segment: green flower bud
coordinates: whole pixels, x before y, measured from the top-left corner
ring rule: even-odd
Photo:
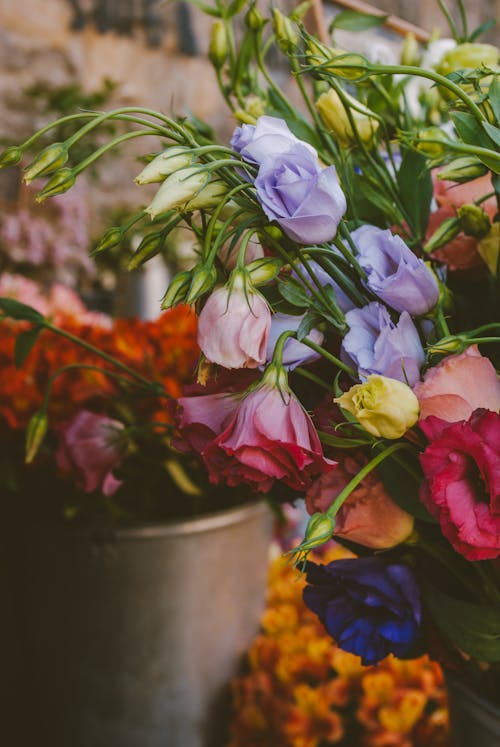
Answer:
[[[437,173],[438,179],[454,181],[460,183],[466,182],[484,175],[488,172],[487,167],[474,156],[466,156],[455,159]]]
[[[142,265],[146,261],[157,255],[161,250],[164,244],[165,237],[163,231],[150,233],[143,237],[138,247],[129,261],[127,267],[129,271],[136,269]]]
[[[466,338],[461,336],[447,336],[427,348],[428,353],[434,354],[435,353],[454,353],[454,354],[463,352],[467,346]]]
[[[3,151],[0,155],[0,168],[8,167],[17,165],[20,161],[23,155],[22,149],[16,146],[10,146]]]
[[[356,144],[358,138],[365,144],[371,145],[379,126],[378,120],[373,116],[373,112],[351,96],[345,94],[354,125],[352,125],[345,105],[337,92],[333,88],[321,95],[316,102],[316,107],[324,124],[342,146],[347,147]]]
[[[488,66],[494,67],[498,64],[500,57],[500,50],[495,46],[489,44],[469,43],[462,43],[445,53],[436,69],[438,73],[445,76],[460,69],[473,69]]]
[[[30,464],[33,460],[38,452],[40,447],[42,444],[48,429],[48,420],[46,412],[44,410],[40,410],[32,416],[28,424],[26,432],[25,453],[25,463]]]
[[[247,265],[246,268],[250,276],[253,285],[258,286],[266,284],[275,279],[279,273],[284,263],[278,258],[265,258],[255,260]]]
[[[188,304],[192,304],[203,295],[212,289],[216,282],[217,278],[217,271],[214,265],[208,265],[204,264],[196,267],[192,271],[192,279],[189,291],[186,296],[185,301]]]
[[[103,252],[113,248],[121,243],[124,231],[119,227],[110,227],[103,235],[100,239],[96,247],[91,251],[91,256],[95,256]]]
[[[222,180],[216,179],[205,185],[192,199],[188,201],[184,207],[184,212],[190,212],[199,209],[209,209],[218,206],[221,200],[227,194],[227,185]]]
[[[465,234],[479,239],[483,238],[490,232],[491,224],[489,217],[480,206],[472,204],[461,205],[457,210],[457,214],[462,229]]]
[[[161,310],[167,310],[177,305],[185,302],[185,299],[191,283],[192,273],[190,270],[186,270],[177,274],[172,280],[161,302]]]
[[[169,175],[161,185],[152,202],[144,211],[153,218],[169,210],[182,208],[199,193],[208,182],[207,173],[198,167],[185,167]]]
[[[266,21],[254,4],[247,13],[245,17],[245,22],[248,28],[256,32],[260,31],[266,23]]]
[[[68,168],[60,168],[49,180],[44,187],[36,196],[36,201],[41,202],[47,198],[66,192],[73,186],[76,180],[72,169]]]
[[[305,0],[305,2],[300,3],[294,7],[290,14],[290,19],[294,22],[300,22],[311,8],[311,0]]]
[[[493,276],[496,276],[498,267],[499,259],[500,237],[500,223],[494,222],[487,236],[480,240],[477,247],[478,252],[486,264],[489,270]]]
[[[315,65],[321,65],[323,70],[341,79],[348,80],[359,80],[365,73],[368,66],[368,62],[366,58],[359,54],[346,52],[342,49],[332,48],[323,45],[316,41],[309,41],[307,46],[306,55],[310,64]]]
[[[404,65],[414,66],[419,64],[421,58],[419,45],[414,34],[410,32],[411,33],[406,34],[401,50],[401,64]]]
[[[426,253],[430,253],[435,250],[446,244],[456,237],[461,230],[460,221],[456,218],[448,218],[442,222],[438,228],[424,246],[422,250]]]
[[[317,512],[312,515],[309,520],[307,525],[303,542],[299,546],[301,551],[306,552],[320,546],[331,539],[333,533],[335,528],[335,520],[328,515]]]
[[[137,176],[134,181],[140,185],[161,182],[168,176],[178,170],[190,165],[194,159],[194,154],[189,148],[180,146],[175,146],[167,149],[151,160]]]
[[[438,127],[430,127],[419,131],[413,144],[417,151],[431,158],[437,158],[443,155],[446,151],[446,145],[449,141],[447,135]]]
[[[32,182],[35,178],[50,174],[64,166],[67,161],[68,155],[68,150],[65,143],[53,143],[40,152],[37,156],[24,170],[24,181],[28,184]]]
[[[228,56],[228,45],[226,28],[222,20],[217,20],[213,23],[208,54],[210,60],[216,69],[220,69],[222,67]]]
[[[273,27],[277,42],[281,49],[286,53],[291,52],[297,48],[299,38],[298,34],[293,24],[289,18],[281,13],[278,9],[274,8],[272,12]]]

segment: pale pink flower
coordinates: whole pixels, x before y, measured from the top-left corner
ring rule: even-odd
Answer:
[[[446,357],[434,367],[428,369],[422,382],[417,383],[413,390],[420,404],[420,419],[422,420],[432,415],[449,422],[468,420],[474,410],[482,408],[496,412],[500,409],[500,383],[494,367],[488,358],[484,357],[475,345],[469,347],[462,353]]]

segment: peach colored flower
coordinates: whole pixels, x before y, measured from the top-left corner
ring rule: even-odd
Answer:
[[[491,361],[482,355],[476,346],[471,346],[462,353],[446,357],[438,364],[427,371],[422,382],[416,384],[413,390],[419,401],[421,410],[420,415],[421,420],[433,415],[449,422],[468,420],[475,409],[482,408],[497,412],[500,408],[500,382]]]

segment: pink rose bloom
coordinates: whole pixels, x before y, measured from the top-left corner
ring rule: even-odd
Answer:
[[[419,458],[427,481],[421,485],[420,498],[429,511],[439,522],[443,533],[457,552],[472,561],[498,558],[500,554],[500,415],[486,410],[476,410],[468,420],[451,424],[432,415],[420,424],[430,443]]]
[[[245,282],[241,275],[237,274],[230,287],[224,286],[217,289],[210,295],[199,317],[198,324],[198,344],[207,360],[229,369],[248,368],[255,368],[265,363],[267,342],[271,325],[271,312],[264,297]]]
[[[434,367],[427,371],[422,382],[417,383],[413,390],[420,403],[420,418],[424,419],[430,416],[434,416],[449,422],[467,420],[475,409],[482,408],[496,412],[500,409],[500,383],[494,367],[488,358],[484,357],[475,345],[469,347],[462,353],[446,357]]]
[[[375,472],[371,472],[350,495],[337,514],[334,536],[342,538],[372,549],[387,549],[404,541],[412,533],[415,519],[393,501]],[[338,465],[336,469],[323,475],[313,483],[306,494],[305,500],[308,513],[325,512],[348,483],[367,462],[363,454],[344,458]]]
[[[179,408],[176,419],[180,437],[174,441],[174,447],[181,451],[193,451],[200,453],[222,432],[224,424],[234,412],[242,395],[225,392],[196,396],[181,397],[177,401]]]
[[[309,416],[292,392],[283,392],[276,386],[264,383],[248,393],[241,401],[224,429],[210,445],[201,453],[209,472],[210,480],[214,483],[224,482],[231,486],[248,483],[255,491],[266,492],[271,488],[275,480],[279,480],[296,490],[305,490],[313,478],[331,469],[336,464],[324,457],[319,437]]]
[[[119,433],[123,428],[123,423],[86,410],[81,410],[72,419],[59,429],[59,442],[55,456],[58,467],[64,477],[73,479],[78,488],[87,494],[99,489],[105,496],[110,496],[122,485],[122,481],[116,479],[112,472],[122,461],[123,451],[118,439]]]

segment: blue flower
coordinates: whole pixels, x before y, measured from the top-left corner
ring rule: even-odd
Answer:
[[[393,322],[386,307],[377,302],[373,302],[360,309],[354,309],[346,313],[346,320],[349,330],[342,341],[341,356],[344,361],[357,368],[360,379],[365,379],[373,373],[399,380],[412,386],[420,379],[420,370],[425,360],[425,354],[416,328],[408,312],[403,311],[397,323]]]
[[[360,657],[364,665],[374,665],[391,653],[399,657],[407,655],[416,643],[420,635],[421,607],[418,588],[409,567],[401,564],[387,564],[378,557],[360,558],[334,561],[325,566],[310,562],[306,564],[307,585],[303,593],[305,604],[317,615],[327,631],[341,648]]]
[[[275,156],[289,150],[295,145],[300,143],[316,157],[316,151],[312,146],[298,139],[290,130],[286,122],[282,119],[269,116],[261,116],[255,125],[244,124],[234,130],[231,140],[231,147],[247,162],[259,165],[269,155]]]
[[[439,290],[437,282],[433,274],[423,261],[417,257],[399,236],[371,225],[363,225],[351,234],[358,251],[357,260],[367,274],[366,286],[386,304],[397,311],[407,311],[412,315],[420,315],[426,313],[435,306],[439,298]]]

